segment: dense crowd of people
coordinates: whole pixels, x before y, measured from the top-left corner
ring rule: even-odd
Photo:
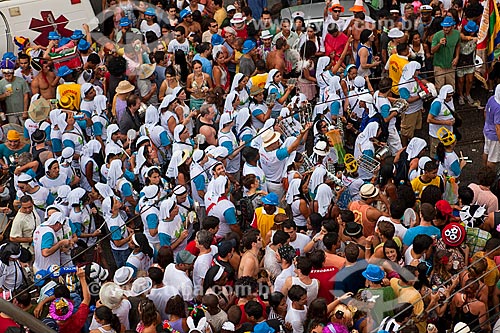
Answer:
[[[474,80],[477,37],[483,5],[476,0],[388,1],[355,2],[353,8],[345,8],[336,0],[326,0],[322,27],[308,21],[309,14],[296,10],[290,19],[279,17],[279,9],[297,2],[197,0],[155,1],[147,5],[126,0],[107,0],[98,34],[85,25],[68,37],[51,30],[47,45],[37,45],[21,35],[14,38],[19,53],[4,53],[1,63],[0,102],[4,132],[0,146],[0,213],[0,297],[37,318],[56,332],[136,333],[238,333],[500,332],[499,310],[500,298],[500,221],[496,167],[500,159],[500,88],[496,63],[488,64],[488,82]],[[484,110],[484,165],[470,185],[459,181],[468,161],[454,149],[468,127],[458,112],[465,107]],[[0,311],[0,333],[26,331],[15,315]],[[473,91],[484,83],[491,96],[483,107]]]

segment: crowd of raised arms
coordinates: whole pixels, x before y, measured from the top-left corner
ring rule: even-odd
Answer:
[[[0,101],[3,129],[0,147],[0,297],[13,304],[0,314],[0,333],[29,332],[29,326],[18,313],[25,311],[57,333],[291,333],[500,332],[500,270],[500,219],[496,167],[500,157],[500,68],[495,61],[476,67],[476,43],[483,6],[478,0],[387,1],[355,2],[352,8],[345,8],[336,0],[327,0],[318,25],[310,22],[307,4],[287,18],[281,17],[279,9],[302,4],[298,1],[254,0],[226,3],[221,0],[189,0],[140,2],[105,0],[98,34],[86,24],[67,37],[51,30],[42,46],[20,35],[12,39],[18,51],[5,53],[1,61]],[[484,120],[484,164],[470,183],[461,178],[468,161],[454,149],[470,126],[459,111],[473,108]]]

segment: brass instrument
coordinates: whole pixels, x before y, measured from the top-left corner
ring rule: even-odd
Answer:
[[[278,126],[282,133],[285,137],[296,137],[300,133],[300,129],[297,129],[293,117],[281,119],[278,123]]]

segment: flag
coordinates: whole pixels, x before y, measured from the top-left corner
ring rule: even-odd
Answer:
[[[500,54],[500,18],[498,8],[495,0],[487,0],[484,9],[481,19],[480,27],[478,37],[477,54],[480,55],[484,62],[490,62],[497,58]]]

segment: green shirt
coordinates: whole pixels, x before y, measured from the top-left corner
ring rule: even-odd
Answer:
[[[21,78],[14,76],[13,82],[9,82],[4,79],[0,80],[0,94],[4,94],[6,90],[6,84],[12,84],[13,94],[5,99],[6,107],[6,114],[19,113],[26,111],[28,106],[24,107],[24,95],[30,92],[29,88],[25,80]]]
[[[459,30],[453,29],[450,34],[451,35],[446,36],[446,45],[441,45],[438,51],[434,54],[433,61],[433,65],[438,67],[445,68],[452,68],[452,62],[455,56],[455,52],[456,46],[460,39],[460,35]],[[444,32],[441,30],[434,34],[432,41],[432,47],[436,46],[444,36]]]
[[[375,288],[367,288],[366,290],[370,291],[372,295],[376,297],[376,301],[371,311],[372,318],[378,326],[385,317],[393,315],[393,310],[397,302],[396,296],[391,286],[385,286],[387,287]]]

